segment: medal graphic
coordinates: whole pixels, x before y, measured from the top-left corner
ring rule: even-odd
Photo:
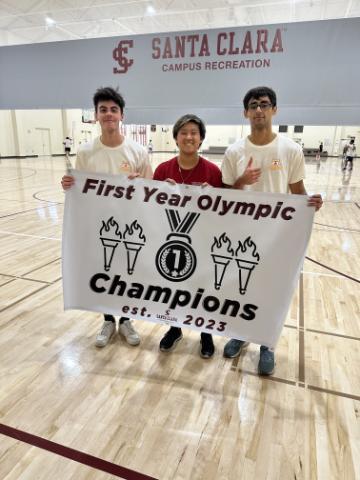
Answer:
[[[172,233],[167,236],[166,242],[158,251],[156,255],[156,266],[159,273],[168,280],[176,282],[184,281],[194,273],[197,261],[195,253],[191,245],[191,237],[188,235],[201,214],[189,211],[181,221],[178,211],[172,210],[166,210],[168,220]]]

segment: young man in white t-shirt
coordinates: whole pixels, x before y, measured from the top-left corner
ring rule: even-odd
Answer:
[[[305,174],[305,165],[303,153],[301,147],[289,138],[280,136],[272,131],[272,119],[277,111],[277,101],[275,92],[270,87],[256,87],[247,92],[243,100],[244,108],[244,116],[249,120],[252,134],[228,147],[222,165],[222,176],[223,182],[227,187],[261,192],[284,193],[307,195],[303,181]],[[262,375],[269,375],[273,373],[275,365],[274,351],[261,345],[258,372]],[[231,339],[224,347],[224,356],[228,358],[234,358],[240,355],[241,349],[247,346],[247,342],[235,339]],[[315,208],[316,212],[322,205],[321,195],[317,194],[308,197],[308,205]]]
[[[101,128],[101,136],[91,142],[81,145],[77,154],[76,163],[76,169],[92,173],[128,174],[131,179],[139,176],[150,179],[152,178],[152,171],[149,161],[148,154],[145,148],[132,140],[125,137],[120,133],[119,126],[124,114],[125,101],[117,90],[108,87],[98,89],[93,98],[96,119],[99,123]],[[115,318],[111,315],[105,314],[102,327],[96,338],[95,346],[100,347],[105,347],[116,330]],[[121,317],[119,321],[119,332],[131,346],[140,344],[140,338],[129,318]],[[64,190],[69,189],[74,183],[74,177],[68,174],[62,177],[62,185]]]

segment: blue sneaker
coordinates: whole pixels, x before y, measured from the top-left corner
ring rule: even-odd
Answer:
[[[242,349],[246,348],[249,344],[249,343],[244,341],[235,339],[230,339],[226,344],[224,348],[223,355],[224,357],[229,358],[235,358],[239,356],[241,352]]]
[[[259,375],[271,375],[274,371],[275,367],[275,363],[274,352],[270,350],[269,349],[269,348],[265,346],[261,346],[260,349],[260,356],[258,366],[258,371]]]

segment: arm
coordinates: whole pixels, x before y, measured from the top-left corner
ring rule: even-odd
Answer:
[[[144,149],[142,161],[142,167],[140,171],[141,178],[142,177],[148,179],[152,179],[153,177],[153,171],[150,162],[148,152]]]
[[[176,185],[176,181],[174,179],[170,178],[167,177],[168,172],[164,171],[164,164],[159,164],[155,170],[152,178],[153,180],[162,181],[168,182],[169,184]]]
[[[68,174],[67,174],[62,177],[61,184],[64,191],[68,190],[70,188],[74,185],[75,181],[73,176]],[[76,157],[75,168],[78,170],[86,170],[82,164],[82,155],[81,150],[79,150]]]
[[[297,182],[289,185],[290,190],[292,194],[307,195],[307,193],[304,185],[303,180],[301,180]],[[315,207],[315,211],[317,211],[322,207],[323,203],[322,198],[320,194],[315,194],[308,197],[308,206],[310,206]]]
[[[234,150],[230,147],[226,150],[221,167],[222,177],[223,184],[225,188],[230,188],[243,189],[245,185],[250,185],[257,182],[261,173],[261,169],[257,168],[253,168],[253,160],[251,156],[249,160],[245,165],[245,153],[242,148],[240,151]],[[242,172],[240,176],[238,176],[240,172]]]

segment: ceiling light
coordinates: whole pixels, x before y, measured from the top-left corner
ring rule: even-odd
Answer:
[[[51,26],[55,25],[56,21],[50,17],[48,15],[45,19],[46,23],[46,25],[50,27]]]
[[[156,10],[155,9],[152,5],[148,5],[146,9],[146,14],[152,16],[150,15],[154,15],[156,14]]]

